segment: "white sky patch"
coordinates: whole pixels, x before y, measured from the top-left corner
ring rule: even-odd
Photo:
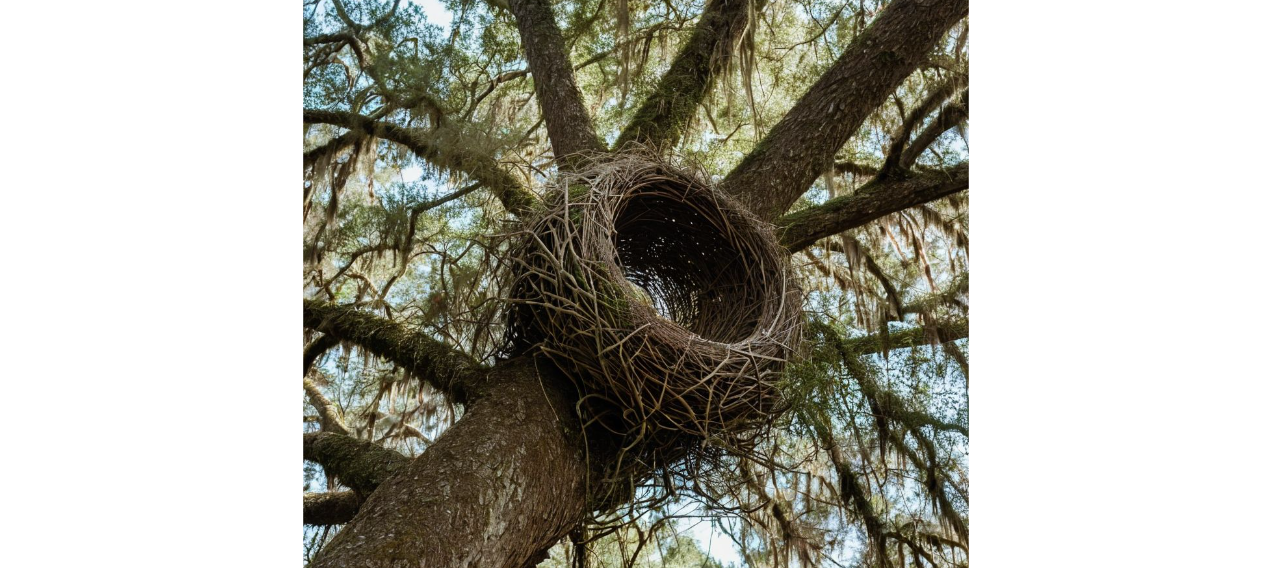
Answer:
[[[689,533],[699,546],[708,556],[713,558],[725,565],[743,566],[741,558],[732,539],[715,528],[714,524],[707,518],[692,518],[681,519],[681,529],[687,528]]]
[[[429,23],[435,25],[439,26],[444,30],[449,31],[453,17],[450,11],[438,0],[409,0],[410,2],[419,6],[423,9]]]
[[[416,165],[412,165],[400,170],[400,175],[403,182],[411,182],[420,180],[422,177],[424,172],[422,167]]]

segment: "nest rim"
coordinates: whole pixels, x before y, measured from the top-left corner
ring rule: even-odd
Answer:
[[[799,343],[803,296],[791,268],[789,254],[777,242],[769,226],[710,185],[702,175],[647,155],[626,155],[556,180],[556,199],[526,227],[522,243],[512,254],[520,271],[513,278],[508,330],[529,330],[524,336],[508,336],[514,351],[540,350],[575,382],[590,413],[613,433],[667,447],[684,436],[742,450],[786,408],[778,386],[786,361]],[[717,246],[713,251],[693,249],[704,242]],[[637,344],[633,353],[624,353],[628,343]]]

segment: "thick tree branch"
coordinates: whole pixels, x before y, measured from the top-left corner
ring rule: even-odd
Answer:
[[[304,47],[325,46],[314,51],[311,60],[316,63],[338,53],[343,46],[348,45],[358,60],[361,67],[366,65],[366,45],[359,37],[346,31],[321,35],[304,39]]]
[[[327,44],[340,43],[349,45],[361,63],[365,61],[365,44],[358,38],[354,35],[345,31],[304,38],[304,47],[310,47]]]
[[[440,168],[464,173],[489,188],[510,212],[519,215],[525,213],[537,199],[520,182],[504,169],[488,154],[467,148],[462,135],[453,128],[425,129],[403,127],[351,112],[305,109],[302,115],[305,123],[331,124],[404,145],[419,157]]]
[[[952,96],[960,85],[965,84],[966,75],[957,75],[941,83],[928,94],[904,119],[893,138],[879,175],[883,177],[891,176],[903,170],[900,166],[904,150],[915,127],[940,104]]]
[[[353,491],[305,493],[303,505],[303,521],[305,525],[325,526],[345,524],[352,519],[359,509],[362,499]]]
[[[589,465],[572,398],[565,396],[569,382],[547,363],[539,367],[525,359],[503,363],[493,371],[499,378],[494,384],[495,393],[479,400],[425,452],[372,493],[356,515],[311,563],[312,568],[360,566],[392,567],[449,566],[518,567],[535,565],[545,557],[545,551],[581,522],[588,511]],[[593,489],[601,477],[591,477]]]
[[[749,17],[763,8],[767,0],[711,0],[705,8],[690,38],[681,49],[655,89],[643,103],[615,143],[615,149],[620,149],[630,143],[666,148],[678,143],[690,120],[713,85],[716,77],[726,69],[733,47],[752,24]]]
[[[350,42],[357,41],[353,34],[342,31],[340,32],[326,34],[310,37],[305,37],[302,44],[306,47],[322,44],[340,42]]]
[[[934,143],[937,138],[946,131],[956,126],[967,119],[969,115],[969,90],[964,90],[957,101],[949,103],[942,108],[935,120],[918,135],[906,148],[901,157],[898,165],[899,169],[910,169],[923,152]]]
[[[409,330],[400,324],[351,307],[304,300],[304,326],[357,345],[368,352],[397,364],[413,375],[427,382],[459,403],[467,404],[484,390],[487,369],[471,358],[421,333]]]
[[[333,475],[344,485],[364,496],[368,495],[387,479],[412,461],[407,457],[369,441],[331,432],[304,433],[303,448],[303,457],[322,466],[327,473]]]
[[[605,148],[595,132],[592,121],[583,104],[581,94],[576,84],[572,69],[560,30],[556,23],[549,0],[508,0],[509,7],[515,17],[526,57],[533,78],[536,96],[541,108],[555,156],[568,166],[573,160],[572,156],[583,152],[603,152]]]
[[[739,199],[762,219],[775,219],[787,210],[819,176],[833,165],[833,157],[877,107],[926,59],[941,37],[968,12],[968,0],[895,0],[888,4],[871,25],[856,37],[836,63],[820,78],[756,147],[722,182],[722,188]]]
[[[932,171],[906,177],[872,181],[852,194],[833,199],[821,205],[796,212],[782,217],[775,222],[781,243],[793,252],[804,249],[818,240],[865,224],[885,215],[934,200],[967,189],[969,185],[969,163],[963,162],[945,171]]]

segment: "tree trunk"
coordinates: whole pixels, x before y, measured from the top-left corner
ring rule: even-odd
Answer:
[[[489,391],[470,404],[465,414],[422,455],[375,489],[350,523],[327,545],[313,563],[314,568],[365,566],[406,567],[531,567],[546,557],[546,552],[587,514],[587,455],[572,401],[572,387],[551,364],[523,357],[501,363],[490,372]]]

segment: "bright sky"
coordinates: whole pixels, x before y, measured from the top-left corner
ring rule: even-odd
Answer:
[[[402,182],[406,183],[418,181],[422,178],[424,172],[422,167],[416,165],[412,165],[404,168],[400,171]]]
[[[427,17],[429,23],[442,27],[444,31],[449,31],[449,27],[452,20],[452,16],[449,10],[442,5],[438,0],[407,0],[411,3],[420,6],[424,11]]]
[[[739,567],[744,565],[732,540],[715,529],[713,524],[708,520],[697,521],[692,519],[686,523],[692,527],[688,532],[697,542],[700,548],[710,556],[727,566],[731,564]]]
[[[451,12],[446,8],[442,4],[439,0],[407,0],[411,3],[420,6],[425,13],[428,22],[435,25],[442,27],[444,31],[449,31],[449,27],[452,20]],[[401,170],[402,182],[411,182],[420,180],[424,173],[422,168],[418,166],[410,166]]]

